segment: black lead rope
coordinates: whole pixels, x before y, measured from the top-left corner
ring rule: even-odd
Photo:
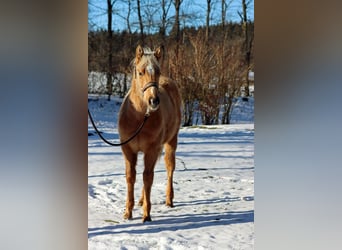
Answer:
[[[107,140],[102,136],[100,131],[97,128],[90,113],[89,108],[88,111],[88,115],[93,126],[95,130],[101,139],[106,143],[112,146],[120,146],[126,144],[132,140],[133,138],[137,136],[143,127],[146,121],[149,116],[149,113],[145,114],[144,119],[142,123],[138,128],[136,131],[130,138],[123,142],[119,143],[113,143]]]

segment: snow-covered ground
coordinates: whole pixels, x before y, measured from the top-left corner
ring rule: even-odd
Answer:
[[[125,167],[120,147],[111,147],[104,144],[94,131],[89,121],[88,128],[88,242],[89,249],[253,249],[254,241],[254,121],[253,108],[248,108],[245,112],[241,112],[242,102],[232,116],[237,124],[187,127],[180,129],[177,153],[176,170],[174,176],[175,208],[169,208],[164,205],[165,195],[166,173],[162,156],[157,163],[151,197],[152,207],[151,214],[152,222],[141,223],[142,209],[137,204],[133,211],[133,220],[129,221],[123,219],[126,195]],[[113,98],[108,102],[103,97],[89,96],[88,106],[99,128],[105,137],[118,143],[117,123],[117,114],[121,103],[120,99]],[[140,198],[143,167],[141,154],[137,166],[137,181],[135,187],[136,201]]]

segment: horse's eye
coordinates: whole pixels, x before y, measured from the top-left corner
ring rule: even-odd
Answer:
[[[141,72],[139,69],[139,76],[143,76],[145,73],[145,69],[141,69]]]

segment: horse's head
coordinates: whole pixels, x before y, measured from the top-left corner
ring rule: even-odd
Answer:
[[[136,80],[137,87],[140,88],[143,98],[144,102],[148,105],[148,112],[152,111],[156,111],[159,107],[159,84],[160,70],[159,61],[161,57],[161,48],[159,47],[153,51],[148,48],[143,48],[139,45],[136,49],[136,56],[134,62],[135,67],[134,68],[134,76]]]

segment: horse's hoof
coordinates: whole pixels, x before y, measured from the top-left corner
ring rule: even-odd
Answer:
[[[123,217],[125,218],[123,219],[132,220],[133,218],[131,213],[125,213]]]
[[[152,221],[151,217],[149,216],[145,217],[144,216],[142,221],[143,223],[147,221]]]
[[[165,205],[168,207],[173,208],[174,207],[173,203],[168,202],[167,201]]]

